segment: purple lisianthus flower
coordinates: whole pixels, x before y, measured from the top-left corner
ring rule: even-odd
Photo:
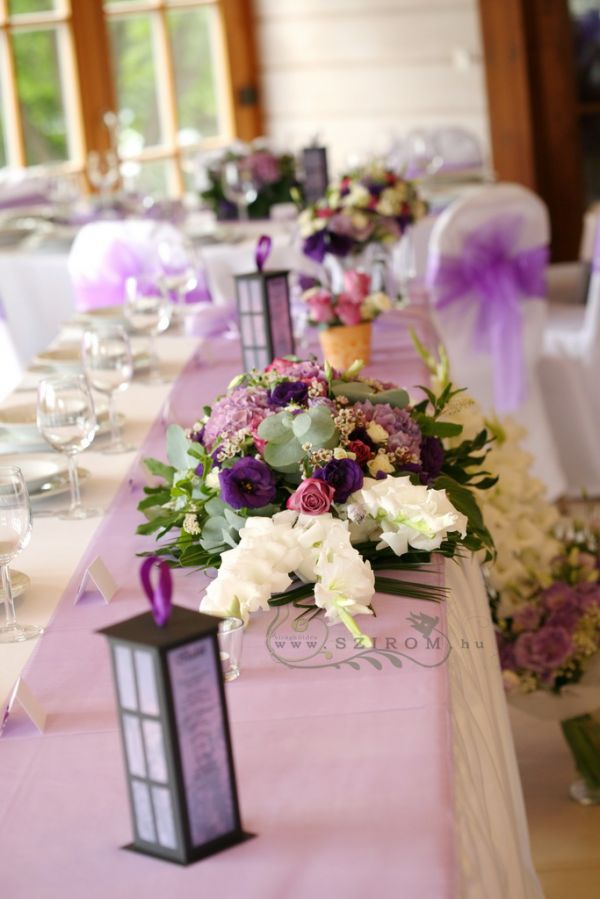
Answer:
[[[317,279],[311,276],[301,273],[298,276],[298,281],[300,289],[304,292],[315,287],[319,287],[320,283]]]
[[[356,461],[349,459],[333,459],[322,468],[313,471],[313,478],[324,480],[335,489],[334,498],[334,503],[345,503],[351,494],[362,488],[364,480],[363,472]]]
[[[305,238],[303,245],[303,254],[318,263],[322,263],[325,257],[327,250],[327,242],[325,230],[322,229]]]
[[[540,673],[548,672],[561,666],[566,661],[573,650],[572,637],[566,629],[561,627],[546,626],[536,632],[525,632],[518,637],[514,645],[515,660],[518,667]]]
[[[437,437],[427,436],[422,438],[421,453],[421,463],[403,463],[400,470],[417,473],[421,484],[428,486],[432,485],[439,474],[442,468],[444,460],[444,450],[441,442]]]
[[[204,465],[201,461],[196,467],[194,471],[195,474],[200,477],[203,475],[204,471]]]
[[[279,384],[269,392],[269,403],[273,406],[286,406],[293,403],[300,405],[305,405],[308,398],[308,384],[302,381],[284,381]]]
[[[247,508],[259,508],[269,504],[276,498],[276,487],[275,476],[269,467],[262,461],[249,457],[245,457],[236,461],[230,468],[224,469],[219,472],[222,499],[234,509]]]

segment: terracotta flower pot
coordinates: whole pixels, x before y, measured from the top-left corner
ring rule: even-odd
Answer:
[[[324,360],[329,362],[335,369],[346,370],[356,359],[360,359],[367,365],[370,360],[372,322],[368,321],[349,326],[338,326],[326,329],[319,332],[320,341]]]

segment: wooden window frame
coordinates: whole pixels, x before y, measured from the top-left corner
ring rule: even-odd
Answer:
[[[136,162],[173,161],[174,180],[170,185],[171,193],[180,194],[184,190],[183,159],[196,150],[221,146],[234,139],[251,140],[262,134],[262,113],[259,100],[257,59],[254,41],[253,0],[124,0],[113,7],[105,7],[102,0],[57,0],[57,10],[19,15],[17,20],[8,16],[8,0],[0,0],[0,63],[4,56],[2,91],[9,165],[18,167],[27,164],[10,36],[14,30],[59,24],[64,27],[66,39],[61,49],[62,83],[69,144],[70,161],[49,164],[54,172],[77,172],[85,176],[85,161],[88,153],[106,151],[110,146],[110,135],[103,121],[103,114],[116,108],[116,94],[111,70],[108,25],[110,19],[151,12],[157,41],[156,60],[161,77],[157,82],[161,115],[162,144],[142,149],[140,153],[126,159]],[[219,116],[225,123],[222,133],[191,146],[183,146],[177,142],[176,85],[166,19],[168,11],[198,8],[203,5],[215,7],[217,14],[217,39],[214,44],[221,83],[217,87],[221,109]]]

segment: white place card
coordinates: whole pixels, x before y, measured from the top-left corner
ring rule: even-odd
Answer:
[[[75,601],[75,603],[79,602],[84,596],[88,596],[90,592],[90,583],[99,592],[104,602],[109,604],[117,591],[117,584],[102,559],[98,555],[90,564],[86,570],[82,579]]]
[[[20,707],[40,733],[44,732],[47,716],[40,702],[32,692],[23,679],[19,677],[12,691],[7,704],[2,712],[2,717],[0,721],[0,734],[2,733],[11,715],[15,709]]]

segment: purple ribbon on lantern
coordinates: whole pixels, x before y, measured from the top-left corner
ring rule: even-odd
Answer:
[[[257,269],[261,273],[272,248],[272,238],[267,235],[261,235],[258,240],[255,252],[255,258]]]
[[[153,616],[156,623],[159,627],[164,627],[170,616],[172,609],[172,597],[173,587],[171,571],[167,563],[156,556],[149,556],[142,564],[140,570],[140,579],[145,593],[150,603]],[[158,582],[156,587],[152,584],[151,572],[155,565],[159,570]]]
[[[473,350],[491,352],[494,367],[493,372],[495,404],[497,412],[510,413],[520,406],[524,398],[524,357],[521,301],[528,298],[545,296],[545,269],[548,258],[548,247],[537,246],[524,250],[517,250],[516,246],[523,223],[520,215],[504,215],[489,222],[466,235],[460,256],[439,256],[431,261],[427,276],[427,282],[433,294],[436,307],[442,309],[460,301],[476,303],[478,308],[473,335]]]

